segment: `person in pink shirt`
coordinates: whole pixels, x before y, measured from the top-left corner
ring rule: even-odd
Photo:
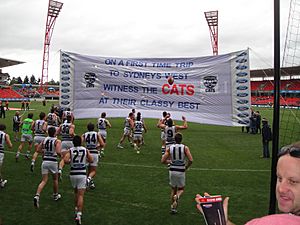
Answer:
[[[265,216],[261,218],[255,219],[252,220],[245,224],[248,225],[299,225],[300,223],[300,216],[295,215],[291,214],[275,214],[273,215]]]
[[[283,214],[277,214],[265,216],[261,218],[254,219],[246,223],[246,225],[300,225],[300,141],[287,146],[282,148],[278,155],[277,172],[276,197],[278,204],[278,208]],[[227,211],[228,213],[228,202],[229,198],[228,197],[224,199],[223,205],[225,214],[226,225],[234,225],[228,218]],[[200,205],[199,204],[199,195],[196,196],[197,207],[200,212],[202,212]],[[205,195],[209,195],[206,192]]]

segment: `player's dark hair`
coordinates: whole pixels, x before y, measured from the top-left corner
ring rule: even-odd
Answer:
[[[167,121],[167,125],[168,127],[172,127],[173,125],[173,121],[170,117]]]
[[[72,116],[71,115],[67,115],[67,117],[66,118],[68,123],[70,123],[72,119]]]
[[[48,133],[50,137],[54,137],[56,132],[56,128],[54,127],[49,127],[48,129]]]
[[[104,112],[102,112],[101,117],[101,118],[105,118],[106,117],[106,113]]]
[[[73,142],[74,147],[76,147],[81,146],[82,140],[80,136],[78,135],[76,135],[75,137],[74,135]]]
[[[28,118],[32,119],[33,117],[33,113],[29,113],[28,116]]]
[[[4,124],[0,124],[0,131],[2,131],[6,130],[6,125]]]
[[[134,115],[131,111],[129,114],[129,117],[132,117]]]
[[[175,141],[178,145],[179,144],[182,142],[182,138],[183,138],[181,133],[176,133],[175,136]]]
[[[92,123],[88,123],[87,126],[88,131],[94,131],[95,125]]]
[[[137,121],[140,121],[141,119],[141,113],[139,111],[137,114]]]
[[[165,111],[162,113],[164,118],[165,117],[167,116],[167,112]]]
[[[45,118],[46,114],[43,112],[41,112],[39,116],[40,120],[43,120]]]
[[[55,111],[54,107],[52,107],[50,111],[52,113],[56,112]]]

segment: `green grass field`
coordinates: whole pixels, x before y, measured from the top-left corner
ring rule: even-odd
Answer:
[[[149,131],[145,136],[145,144],[142,148],[141,154],[137,155],[127,141],[123,150],[117,150],[116,146],[123,132],[123,118],[111,119],[112,128],[108,130],[108,138],[105,157],[101,161],[95,181],[96,189],[86,193],[85,198],[83,217],[83,224],[89,225],[104,224],[126,224],[130,225],[151,224],[198,225],[205,224],[203,218],[197,211],[195,207],[194,197],[198,193],[208,192],[212,194],[220,194],[224,196],[230,196],[229,213],[231,220],[237,224],[243,224],[252,218],[263,216],[268,213],[271,160],[261,159],[262,149],[260,135],[252,135],[241,132],[241,128],[217,126],[189,123],[189,129],[183,132],[184,138],[183,143],[188,145],[194,158],[194,162],[191,168],[187,173],[186,191],[180,200],[178,215],[170,215],[170,188],[168,184],[168,171],[165,165],[160,164],[161,152],[160,131],[156,126],[157,120],[145,119]],[[63,198],[57,202],[52,201],[52,180],[49,180],[48,184],[41,194],[39,210],[33,207],[33,197],[41,178],[40,169],[40,157],[36,165],[34,173],[30,172],[30,162],[23,157],[16,164],[14,156],[19,143],[13,142],[13,150],[6,149],[3,171],[3,177],[8,180],[7,186],[0,190],[0,217],[4,225],[47,225],[74,224],[73,217],[73,192],[68,175],[68,169],[64,169],[64,178],[59,188]],[[86,124],[91,121],[96,123],[96,119],[75,120],[77,135],[85,132]],[[34,119],[37,119],[40,111],[48,112],[50,104],[43,108],[40,102],[33,102],[30,107],[34,109]],[[12,117],[15,111],[8,111],[6,120],[0,118],[0,122],[7,124],[7,132],[12,136]],[[272,109],[260,109],[262,117],[272,118]],[[10,106],[20,107],[20,103],[11,103]]]

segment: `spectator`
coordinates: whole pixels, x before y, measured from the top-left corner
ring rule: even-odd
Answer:
[[[261,116],[259,111],[256,111],[256,133],[262,134],[261,133]]]
[[[46,98],[44,98],[42,102],[44,107],[45,105],[46,107]]]
[[[265,118],[263,118],[262,121],[263,126],[262,129],[262,139],[263,149],[263,153],[262,158],[270,158],[269,147],[269,143],[272,139],[272,134],[270,126],[268,124],[268,120]]]
[[[0,118],[3,118],[1,117],[5,118],[5,109],[3,104],[1,100],[0,102]]]
[[[21,111],[25,110],[25,102],[26,101],[22,100],[21,105]]]
[[[26,110],[30,111],[29,110],[30,106],[29,108],[30,103],[28,99],[26,102]]]
[[[278,155],[277,172],[276,196],[278,204],[278,209],[284,214],[278,214],[266,216],[249,221],[246,225],[299,225],[300,223],[300,160],[300,141],[293,144],[286,146],[282,148]],[[224,201],[223,205],[225,214],[226,225],[234,225],[228,218],[228,202],[229,198],[227,197]],[[198,198],[202,196],[197,195],[195,200],[198,204],[197,205],[198,210],[202,213]],[[206,192],[205,195],[209,195]]]
[[[9,109],[9,104],[8,100],[6,100],[5,105],[7,112]]]
[[[250,116],[250,134],[256,134],[256,117],[254,113]]]
[[[14,136],[14,140],[16,141],[20,140],[18,138],[18,134],[20,129],[21,119],[20,112],[18,111],[16,111],[15,116],[13,118],[13,128]]]

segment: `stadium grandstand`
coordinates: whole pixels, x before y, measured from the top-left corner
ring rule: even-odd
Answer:
[[[0,100],[16,101],[20,101],[24,99],[24,96],[21,95],[12,89],[8,84],[9,84],[10,76],[8,73],[4,73],[2,72],[2,68],[10,66],[12,66],[24,63],[24,62],[13,60],[2,58],[0,58]]]
[[[251,84],[251,99],[252,105],[259,106],[273,106],[273,96],[274,90],[273,75],[274,77],[273,69],[265,69],[261,70],[250,70]],[[300,66],[296,67],[285,67],[281,68],[281,74],[280,95],[281,93],[280,102],[280,106],[291,107],[295,107],[300,108]]]
[[[13,60],[2,58],[0,58],[0,101],[6,100],[11,101],[21,101],[30,98],[38,98],[42,97],[48,99],[56,99],[56,101],[59,97],[59,85],[48,85],[48,88],[46,92],[44,92],[42,96],[40,92],[39,91],[39,85],[29,84],[14,84],[11,86],[9,86],[10,76],[8,73],[4,73],[2,72],[2,68],[16,65],[24,63],[24,62]]]

